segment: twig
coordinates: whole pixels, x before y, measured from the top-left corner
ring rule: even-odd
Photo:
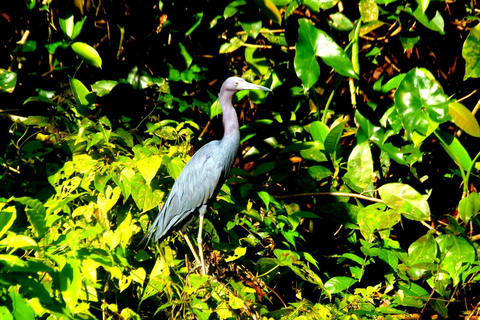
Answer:
[[[361,199],[379,203],[384,203],[384,201],[380,199],[367,196],[359,194],[350,193],[336,192],[316,192],[314,193],[303,193],[288,195],[272,195],[272,197],[279,199],[284,199],[300,197],[324,196],[342,196]]]

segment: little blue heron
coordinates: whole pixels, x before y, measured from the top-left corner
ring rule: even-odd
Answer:
[[[219,101],[223,114],[223,120],[224,134],[222,139],[209,142],[198,150],[186,165],[175,182],[163,206],[143,240],[149,241],[153,236],[154,241],[165,238],[171,230],[184,226],[183,231],[195,218],[194,213],[198,211],[199,219],[199,230],[197,239],[200,255],[200,259],[187,236],[185,238],[204,274],[205,270],[202,243],[202,232],[204,216],[208,205],[216,196],[229,174],[238,150],[240,137],[239,126],[236,112],[232,105],[232,96],[240,90],[253,89],[272,91],[268,88],[250,83],[239,77],[230,77],[222,85],[219,96]]]

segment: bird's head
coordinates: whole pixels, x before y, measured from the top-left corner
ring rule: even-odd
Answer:
[[[238,77],[230,77],[223,83],[222,87],[222,91],[231,91],[236,92],[242,90],[247,90],[256,89],[266,91],[271,91],[270,89],[263,86],[253,84],[246,81],[242,78]]]

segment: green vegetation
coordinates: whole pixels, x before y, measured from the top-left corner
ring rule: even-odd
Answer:
[[[0,314],[2,319],[387,319],[474,316],[480,314],[480,232],[479,125],[475,117],[480,102],[480,33],[478,1],[380,0],[341,1],[333,0],[140,1],[109,2],[92,0],[68,2],[13,1],[0,10],[2,49],[0,60]],[[140,244],[174,180],[195,150],[222,133],[216,96],[222,81],[232,74],[271,88],[274,92],[239,92],[236,103],[241,125],[241,145],[235,168],[206,216],[204,242],[210,276],[201,276],[183,238],[175,232],[162,243]],[[187,231],[197,233],[195,224]]]

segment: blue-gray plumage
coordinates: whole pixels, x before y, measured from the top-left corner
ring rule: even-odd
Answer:
[[[176,229],[186,224],[189,218],[197,211],[200,219],[199,234],[197,239],[199,248],[202,272],[205,274],[202,245],[202,237],[203,217],[210,201],[214,199],[230,172],[239,146],[240,135],[237,115],[232,105],[232,98],[235,93],[241,90],[249,89],[271,90],[265,87],[252,84],[238,77],[230,77],[222,85],[219,96],[219,101],[223,114],[224,135],[222,139],[210,142],[198,150],[186,165],[175,182],[164,204],[145,237],[149,241],[152,237],[156,241],[168,235],[171,230]],[[197,258],[195,250],[191,248],[193,252]]]

